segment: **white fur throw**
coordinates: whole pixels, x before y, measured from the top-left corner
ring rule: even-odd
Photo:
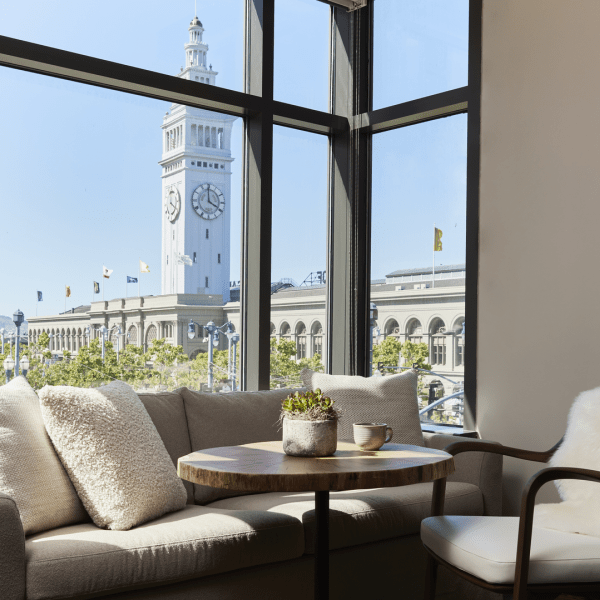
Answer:
[[[149,415],[135,392],[125,383],[117,381],[101,387],[88,389],[65,386],[45,386],[39,393],[42,414],[46,428],[61,460],[83,504],[97,526],[115,530],[125,530],[172,511],[185,508],[187,496],[183,483],[178,477],[172,461]]]
[[[577,480],[555,480],[562,503],[536,505],[534,513],[534,526],[600,537],[600,483]],[[576,398],[570,410],[567,427],[563,442],[550,460],[548,465],[555,467],[574,467],[595,470],[600,470],[600,387],[582,393]]]

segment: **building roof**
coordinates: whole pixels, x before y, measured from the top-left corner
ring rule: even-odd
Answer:
[[[83,305],[70,309],[65,312],[59,314],[63,315],[70,314],[74,314],[87,313],[91,309],[91,305]]]
[[[203,27],[202,23],[200,21],[196,15],[192,21],[191,20],[190,27],[192,27],[196,26]]]
[[[387,275],[386,278],[405,275],[432,274],[433,266],[426,267],[397,270]],[[440,265],[435,267],[435,272],[439,273],[457,271],[464,271],[466,266],[464,263],[463,264],[445,265]]]

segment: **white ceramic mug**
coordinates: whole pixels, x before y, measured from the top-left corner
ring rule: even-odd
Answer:
[[[393,434],[393,430],[384,423],[353,423],[354,439],[357,446],[362,450],[372,451],[380,449],[384,444],[391,441]]]

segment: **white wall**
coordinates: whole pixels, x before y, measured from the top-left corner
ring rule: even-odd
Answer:
[[[477,422],[482,437],[525,448],[546,450],[564,433],[568,408],[578,392],[600,385],[600,34],[600,2],[595,0],[484,0],[483,25],[480,252],[478,344],[478,389]],[[517,513],[523,483],[542,465],[507,459],[505,463],[505,514]],[[548,485],[542,491],[542,501],[558,499],[553,489]]]

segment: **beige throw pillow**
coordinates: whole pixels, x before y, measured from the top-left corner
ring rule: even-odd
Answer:
[[[312,390],[320,389],[334,400],[336,408],[341,409],[342,413],[338,425],[338,439],[345,441],[353,441],[353,423],[364,422],[386,423],[394,430],[392,443],[408,444],[424,446],[424,441],[420,424],[417,390],[418,371],[411,369],[397,375],[367,378],[358,376],[329,375],[305,369],[300,373],[305,386]]]
[[[14,498],[19,510],[25,534],[27,535],[81,522],[89,519],[53,447],[44,427],[38,397],[24,377],[18,377],[0,388],[0,491]]]
[[[43,419],[51,439],[85,507],[97,526],[115,530],[125,530],[185,506],[186,502],[186,490],[152,421],[137,395],[129,385],[117,380],[103,387],[88,389],[65,386],[43,387],[39,394]]]

